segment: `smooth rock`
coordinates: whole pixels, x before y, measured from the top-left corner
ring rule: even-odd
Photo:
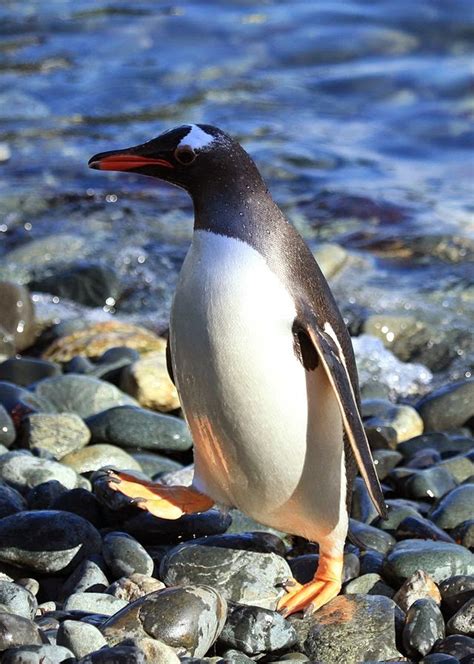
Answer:
[[[385,479],[391,470],[399,464],[403,457],[398,451],[391,449],[376,449],[372,452],[375,467],[379,480]]]
[[[389,533],[364,523],[358,521],[354,519],[350,519],[350,530],[365,547],[369,549],[374,549],[382,553],[386,553],[391,548],[395,545],[396,541]]]
[[[468,636],[472,636],[474,633],[474,595],[450,618],[446,625],[448,634],[462,634]]]
[[[19,427],[23,418],[29,414],[40,411],[45,412],[53,412],[54,408],[48,400],[37,395],[26,389],[5,381],[0,381],[0,403],[7,412],[15,427]]]
[[[115,406],[130,405],[136,405],[135,400],[122,392],[112,384],[93,377],[73,374],[67,374],[46,379],[37,384],[35,388],[36,395],[49,401],[58,413],[67,412],[75,413],[82,418],[86,418]]]
[[[2,304],[0,312],[0,326],[12,339],[14,346],[17,351],[21,351],[30,346],[33,342],[35,338],[35,314],[33,302],[28,289],[23,286],[10,282],[4,281],[0,281],[0,301]]]
[[[51,505],[51,509],[65,511],[73,513],[85,519],[97,528],[103,527],[103,519],[99,501],[91,492],[83,488],[77,488],[64,492],[56,498]]]
[[[470,664],[474,655],[474,639],[464,635],[450,635],[435,645],[432,652],[449,654],[458,659],[463,664]]]
[[[417,499],[433,499],[441,497],[456,487],[457,483],[446,468],[434,466],[423,470],[415,470],[407,479],[405,483],[405,490],[407,497]]]
[[[356,477],[353,486],[353,490],[351,510],[351,516],[356,520],[363,523],[370,524],[377,518],[378,514],[376,509],[369,495],[363,479],[360,477]]]
[[[54,502],[57,498],[64,494],[67,490],[61,483],[56,480],[49,480],[30,489],[26,495],[28,506],[30,510],[38,510],[51,509]]]
[[[430,341],[433,346],[432,332],[425,322],[418,320],[413,316],[407,315],[374,314],[367,318],[364,324],[364,332],[381,339],[385,347],[393,352],[402,362],[408,362],[414,360],[430,366],[426,360],[430,357],[429,353],[423,352]]]
[[[72,664],[74,661],[73,653],[68,649],[62,646],[46,644],[40,645],[27,645],[10,649],[5,652],[2,658],[2,664]]]
[[[33,619],[36,613],[38,604],[34,595],[17,583],[0,580],[0,605],[10,613],[26,618]]]
[[[74,620],[65,620],[59,625],[57,636],[57,645],[63,646],[69,649],[78,658],[84,657],[89,654],[107,645],[107,643],[101,632],[93,625]]]
[[[109,587],[109,581],[104,572],[105,562],[100,556],[93,556],[88,559],[81,562],[74,570],[64,583],[62,594],[66,598],[74,594],[80,594],[88,592],[93,592],[98,593],[103,592]]]
[[[172,411],[180,407],[179,397],[176,388],[170,378],[167,367],[165,350],[149,353],[125,368],[121,375],[120,388],[135,398],[142,407],[164,412]]]
[[[290,568],[285,559],[273,554],[264,554],[255,552],[196,545],[192,543],[186,543],[171,550],[162,561],[160,569],[160,577],[166,585],[207,584],[218,590],[229,600],[275,610],[279,598],[285,593],[279,585],[292,576]]]
[[[37,413],[29,415],[23,419],[20,431],[20,439],[23,446],[31,450],[36,448],[48,450],[56,459],[61,459],[67,454],[85,447],[90,442],[90,431],[79,416],[73,413]]]
[[[423,658],[419,660],[419,664],[459,664],[459,660],[456,658],[446,654],[440,653],[432,653]]]
[[[38,628],[30,619],[2,611],[0,613],[0,654],[10,648],[17,646],[36,644],[41,644],[42,640]]]
[[[155,545],[162,544],[171,544],[175,542],[192,539],[206,535],[221,534],[227,530],[231,522],[231,516],[215,509],[211,509],[206,512],[186,515],[176,520],[161,519],[143,511],[135,516],[121,523],[121,529],[130,534],[143,544],[150,543]]]
[[[303,554],[290,559],[289,564],[293,577],[300,583],[305,584],[313,579],[316,571],[319,560],[318,554]],[[344,582],[348,581],[358,576],[360,570],[360,566],[358,558],[354,553],[345,553],[344,556],[342,577]]]
[[[381,553],[374,550],[368,550],[362,552],[360,556],[360,574],[370,574],[372,573],[381,574],[384,560],[384,554]]]
[[[283,616],[276,612],[252,606],[240,605],[230,605],[227,619],[219,638],[219,645],[223,648],[235,648],[251,656],[278,651],[287,650],[297,642],[297,637],[294,627],[288,623]]]
[[[0,404],[0,444],[7,448],[11,446],[15,440],[16,436],[16,431],[12,420],[10,416],[4,406]]]
[[[447,455],[468,453],[472,448],[472,441],[461,438],[451,438],[444,433],[438,432],[430,432],[413,438],[400,444],[397,449],[406,459],[410,459],[423,450],[433,450],[440,453],[442,457]]]
[[[389,533],[394,534],[402,521],[409,516],[417,517],[420,516],[418,510],[418,506],[414,506],[407,501],[402,501],[395,499],[390,499],[385,501],[388,508],[388,515],[386,520],[376,520],[375,526]]]
[[[106,535],[103,540],[103,556],[114,578],[119,578],[123,576],[129,576],[136,572],[150,577],[154,568],[154,563],[152,559],[141,544],[128,534],[121,532],[111,532]]]
[[[65,601],[63,607],[64,611],[82,611],[94,614],[98,614],[110,616],[113,615],[128,605],[127,602],[111,595],[105,593],[89,592],[75,593],[69,596]]]
[[[152,664],[146,661],[145,655],[141,649],[134,646],[120,645],[112,648],[103,648],[86,656],[77,661],[77,664]],[[162,664],[161,662],[157,662],[157,664]]]
[[[474,596],[474,576],[463,575],[459,575],[447,579],[441,583],[439,587],[442,599],[442,608],[444,614],[450,617],[460,609],[470,598]]]
[[[124,406],[109,409],[87,419],[86,423],[91,432],[93,442],[100,443],[108,443],[124,447],[134,447],[142,449],[155,450],[182,451],[190,449],[192,445],[191,436],[184,420],[168,415],[152,412],[144,409]]]
[[[406,621],[403,633],[403,641],[404,647],[408,654],[413,656],[426,655],[430,652],[436,642],[444,637],[445,633],[445,629],[443,617],[436,603],[431,599],[418,599],[411,605],[406,616]]]
[[[76,373],[90,375],[107,381],[119,386],[122,374],[124,369],[135,361],[140,357],[139,353],[133,349],[121,346],[109,349],[98,358],[91,359],[80,355],[74,357],[62,366],[65,373]]]
[[[227,607],[225,599],[212,587],[197,585],[191,585],[179,588],[171,588],[148,595],[134,602],[105,622],[101,630],[110,645],[118,644],[125,637],[139,638],[148,637],[157,639],[172,647],[178,654],[203,657],[222,631],[227,615]]]
[[[474,380],[468,380],[456,383],[452,383],[436,390],[420,400],[416,406],[424,422],[427,431],[440,431],[454,429],[462,426],[474,417]]]
[[[75,566],[84,558],[90,554],[100,551],[101,545],[100,535],[94,527],[82,518],[69,512],[51,511],[20,512],[0,519],[0,561],[46,573],[54,573],[67,569],[69,565]]]
[[[162,350],[166,348],[166,341],[145,328],[121,321],[113,320],[91,324],[84,329],[79,329],[54,341],[48,348],[42,356],[48,359],[59,362],[66,362],[78,355],[90,357],[100,357],[107,350],[117,347],[125,347],[135,349],[140,353],[144,353],[156,350]]]
[[[442,542],[415,540],[404,540],[396,544],[386,557],[383,569],[383,575],[388,581],[392,581],[396,584],[400,584],[418,570],[422,569],[431,576],[435,582],[440,582],[452,576],[459,574],[474,574],[474,556],[468,550],[456,544]]]
[[[140,470],[140,467],[133,457],[120,448],[113,445],[105,444],[95,444],[70,453],[65,456],[61,459],[61,463],[72,468],[78,473],[85,473],[92,472],[104,467],[113,467],[123,470]]]
[[[7,483],[19,491],[24,493],[29,489],[50,480],[56,480],[65,487],[69,489],[76,487],[77,483],[77,473],[72,469],[58,462],[36,457],[28,453],[19,451],[13,451],[0,456],[0,479]]]
[[[474,549],[474,519],[469,519],[456,526],[451,532],[452,535],[456,542],[473,551]]]
[[[362,414],[364,422],[364,426],[370,427],[381,426],[388,426],[394,429],[397,434],[397,444],[408,440],[423,433],[423,422],[417,411],[409,405],[396,405],[388,401],[380,399],[368,399],[362,401]]]
[[[395,593],[393,589],[385,583],[380,575],[376,573],[368,573],[353,579],[344,586],[343,594],[348,595],[357,594],[380,595],[392,598]]]
[[[468,519],[472,518],[474,509],[474,484],[465,484],[456,488],[442,498],[434,508],[430,516],[431,520],[438,526],[447,530],[452,529]]]
[[[299,643],[298,650],[302,650],[312,661],[319,661],[325,664],[358,664],[362,661],[378,661],[401,658],[396,646],[396,636],[403,617],[400,610],[390,598],[380,596],[347,595],[336,597],[310,617],[302,619],[289,618],[298,633]]]
[[[0,482],[0,519],[6,516],[20,512],[27,508],[25,499],[23,497],[19,492],[8,485]]]
[[[286,547],[283,541],[277,536],[272,533],[260,531],[256,532],[227,533],[203,537],[194,540],[194,544],[232,549],[239,549],[263,553],[274,553],[285,558],[286,551]]]
[[[182,464],[161,454],[157,454],[150,451],[146,452],[138,451],[133,448],[126,449],[140,466],[143,472],[151,479],[155,481],[160,481],[164,474],[170,472],[179,470],[183,468]]]
[[[122,577],[113,583],[107,588],[106,592],[118,598],[128,602],[132,602],[148,594],[164,589],[165,585],[160,581],[154,577],[148,576],[138,573],[133,573],[128,577]]]
[[[437,527],[431,520],[418,516],[408,516],[400,523],[395,533],[396,540],[411,539],[430,539],[440,541],[455,543],[455,540],[446,533],[440,528]]]
[[[24,357],[18,358],[14,357],[0,363],[0,380],[10,382],[17,385],[25,387],[45,378],[61,374],[61,369],[57,364],[47,361],[31,357]]]
[[[437,468],[443,468],[449,471],[449,472],[456,482],[460,484],[470,477],[474,475],[474,464],[468,455],[459,455],[443,460],[437,464]]]

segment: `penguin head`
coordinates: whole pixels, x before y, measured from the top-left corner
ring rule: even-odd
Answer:
[[[212,126],[191,124],[178,127],[167,131],[147,142],[130,148],[99,153],[91,158],[88,163],[91,169],[134,172],[164,180],[184,189],[192,195],[197,191],[210,186],[217,187],[223,182],[235,180],[235,175],[251,170],[254,177],[258,172],[250,157],[237,142],[220,129]]]

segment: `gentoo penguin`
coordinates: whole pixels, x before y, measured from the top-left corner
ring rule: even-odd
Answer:
[[[97,154],[88,163],[94,169],[135,172],[163,180],[186,190],[193,199],[195,215],[193,239],[180,273],[171,314],[168,353],[169,366],[194,443],[195,473],[192,487],[167,487],[120,473],[113,474],[111,485],[157,516],[174,519],[185,513],[203,511],[215,504],[236,507],[263,524],[319,543],[319,562],[313,582],[302,585],[291,579],[278,608],[285,615],[304,609],[314,611],[338,594],[341,586],[344,542],[347,534],[351,493],[357,465],[379,514],[385,516],[385,504],[360,416],[358,379],[350,338],[329,287],[305,242],[275,204],[254,162],[237,142],[214,126],[200,124],[177,127],[140,146]]]

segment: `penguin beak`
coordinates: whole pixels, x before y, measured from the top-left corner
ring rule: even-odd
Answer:
[[[136,148],[130,148],[128,149],[105,152],[95,155],[89,160],[88,165],[91,169],[114,171],[133,171],[147,167],[161,167],[171,169],[175,167],[164,158],[150,157],[135,153]]]

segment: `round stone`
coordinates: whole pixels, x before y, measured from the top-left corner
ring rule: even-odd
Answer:
[[[447,624],[447,632],[450,634],[463,634],[467,636],[474,634],[474,597],[471,597],[449,620]]]
[[[431,599],[418,599],[411,605],[406,616],[406,621],[403,633],[403,644],[408,654],[413,656],[426,655],[431,651],[436,641],[444,638],[445,632],[443,617],[436,603]]]
[[[474,594],[474,576],[458,575],[447,579],[440,584],[440,591],[442,599],[443,612],[450,617],[460,609]]]
[[[468,519],[472,518],[474,501],[474,484],[465,484],[456,488],[442,498],[432,512],[430,517],[436,525],[444,529],[452,529]]]
[[[72,468],[78,473],[85,473],[95,471],[105,467],[113,467],[123,470],[140,470],[140,466],[131,455],[120,448],[113,445],[105,444],[95,444],[68,454],[61,459],[61,463]]]
[[[17,385],[25,387],[45,378],[61,374],[61,369],[57,364],[36,358],[28,357],[22,357],[20,358],[11,358],[0,364],[0,380],[10,382]]]
[[[90,491],[83,488],[77,488],[64,492],[55,498],[50,507],[54,510],[60,510],[74,513],[88,521],[98,529],[104,525],[102,512],[99,501]]]
[[[138,573],[150,576],[154,568],[154,563],[152,559],[140,543],[128,534],[121,532],[111,532],[106,535],[103,540],[103,554],[106,562],[114,578],[118,578],[122,576],[129,576],[134,573]]]
[[[423,422],[417,411],[409,405],[396,405],[388,401],[380,399],[363,400],[362,407],[362,413],[364,421],[364,426],[373,428],[377,426],[384,426],[393,428],[397,434],[397,443],[400,443],[423,433]]]
[[[161,519],[143,511],[121,523],[121,529],[130,534],[143,544],[151,544],[155,545],[164,544],[169,544],[180,541],[194,539],[201,536],[219,534],[227,530],[231,522],[231,515],[212,509],[202,513],[185,515],[177,520]]]
[[[5,581],[0,580],[0,605],[6,608],[10,613],[21,616],[25,618],[33,619],[38,605],[35,596],[25,588],[13,582]]]
[[[417,408],[424,422],[427,431],[440,431],[454,429],[462,426],[472,418],[474,417],[474,380],[467,380],[460,382],[447,385],[432,392],[418,402]]]
[[[6,516],[20,512],[26,509],[26,502],[22,495],[16,490],[6,484],[0,483],[0,519]]]
[[[439,498],[447,493],[456,487],[456,482],[450,473],[446,468],[434,466],[423,470],[416,470],[409,476],[405,482],[405,495],[410,498],[419,499],[430,499]]]
[[[2,659],[2,664],[67,664],[73,657],[73,653],[68,649],[61,646],[49,644],[41,645],[28,645],[10,649],[5,653]]]
[[[180,407],[179,397],[176,388],[171,380],[168,371],[165,350],[149,353],[124,369],[121,376],[120,386],[122,390],[137,399],[141,406],[155,410],[165,412],[171,411]]]
[[[78,658],[84,657],[89,654],[107,645],[107,643],[101,632],[93,625],[74,620],[66,620],[59,624],[57,635],[57,645],[63,646],[69,649]]]
[[[7,448],[11,446],[15,440],[16,436],[16,431],[13,422],[4,406],[0,404],[0,444]]]
[[[408,578],[407,578],[394,596],[393,599],[405,614],[414,602],[420,599],[432,599],[438,606],[441,602],[441,597],[439,589],[432,579],[427,573],[420,569],[416,571]]]
[[[105,562],[101,556],[93,555],[88,559],[81,562],[74,570],[64,583],[62,590],[62,595],[66,598],[74,594],[80,594],[92,592],[97,593],[105,592],[109,585],[109,581],[104,572],[105,566]]]
[[[456,541],[440,528],[435,525],[431,520],[418,516],[407,516],[399,525],[395,533],[396,540],[411,539],[429,539],[454,543]]]
[[[76,487],[78,478],[76,472],[72,469],[58,462],[36,457],[26,452],[17,451],[13,451],[0,456],[0,479],[6,482],[19,491],[24,493],[29,489],[50,480],[56,480],[65,487],[69,489]]]
[[[73,413],[37,413],[29,415],[23,419],[20,431],[21,444],[29,449],[43,449],[51,453],[56,459],[60,459],[67,454],[83,448],[89,443],[90,437],[89,430],[80,417]]]
[[[380,575],[376,573],[368,573],[353,579],[344,586],[343,593],[346,595],[359,594],[380,595],[392,598],[395,592],[392,588],[385,583]]]
[[[396,541],[389,533],[354,519],[350,519],[350,532],[354,534],[361,543],[365,545],[365,548],[374,549],[382,553],[386,553],[389,549],[393,547]]]
[[[79,516],[68,512],[52,511],[35,511],[31,512],[23,512],[6,517],[0,520],[0,561],[10,563],[16,566],[46,573],[56,573],[76,565],[85,557],[91,553],[100,551],[101,545],[101,539],[99,534],[93,526]]]
[[[472,448],[472,441],[457,437],[452,437],[440,432],[430,432],[413,438],[400,444],[397,448],[403,455],[407,459],[411,459],[422,451],[427,450],[438,452],[442,456],[456,454],[468,453]]]
[[[433,652],[445,653],[451,655],[459,660],[464,664],[470,664],[474,655],[474,639],[464,635],[451,635],[434,645]]]
[[[113,615],[129,604],[125,601],[105,593],[95,592],[87,591],[89,592],[75,593],[67,598],[63,605],[63,611],[82,611],[94,614],[99,614],[109,616]]]
[[[160,581],[152,577],[137,573],[133,573],[128,577],[122,577],[109,586],[106,591],[107,593],[124,600],[128,602],[132,602],[148,594],[164,589],[165,585]]]
[[[18,615],[0,611],[0,654],[6,650],[18,646],[36,644],[42,644],[39,628],[29,619]]]

